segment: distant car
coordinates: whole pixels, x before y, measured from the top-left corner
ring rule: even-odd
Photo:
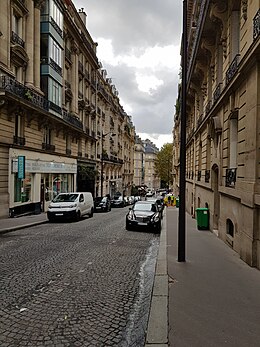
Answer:
[[[146,228],[154,231],[159,234],[161,230],[161,215],[157,204],[151,201],[137,201],[129,211],[126,216],[126,230],[131,230],[135,228]]]
[[[111,206],[114,207],[125,207],[125,202],[123,197],[121,196],[115,196],[113,200],[111,202]]]
[[[111,211],[111,200],[106,196],[104,197],[96,197],[94,200],[94,210],[95,212],[102,211],[106,212]]]

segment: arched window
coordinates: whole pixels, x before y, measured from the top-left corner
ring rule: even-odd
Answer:
[[[229,219],[227,219],[226,224],[226,233],[231,236],[234,237],[234,226],[233,222]]]

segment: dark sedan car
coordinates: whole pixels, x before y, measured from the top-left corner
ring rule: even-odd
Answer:
[[[164,203],[163,200],[159,197],[153,197],[151,198],[146,198],[146,201],[152,202],[157,204],[158,206],[159,211],[161,216],[161,219],[163,219]]]
[[[104,211],[106,212],[111,211],[111,203],[110,199],[106,196],[107,197],[96,197],[94,200],[94,211],[96,212],[100,211]]]
[[[151,229],[158,233],[160,233],[161,229],[161,215],[157,204],[153,202],[147,201],[137,201],[129,211],[126,217],[126,230],[130,230],[136,227],[145,228]]]
[[[115,196],[113,200],[111,202],[111,206],[114,207],[125,207],[125,202],[123,197],[121,196]]]

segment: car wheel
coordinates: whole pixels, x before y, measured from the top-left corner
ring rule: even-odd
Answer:
[[[158,235],[161,231],[161,220],[156,226],[156,233],[158,233]]]
[[[131,227],[129,223],[127,221],[126,224],[126,230],[129,231],[131,230]]]
[[[79,210],[76,214],[76,221],[79,221],[81,217],[81,214]]]
[[[93,216],[93,208],[92,208],[90,213],[89,216],[91,219]]]

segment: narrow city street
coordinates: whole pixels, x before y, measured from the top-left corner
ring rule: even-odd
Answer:
[[[107,213],[94,214],[94,218],[85,218],[76,223],[49,223],[5,234],[0,236],[0,343],[0,347],[37,346],[69,347],[84,346],[143,346],[148,317],[156,258],[159,244],[159,236],[148,232],[125,231],[125,215],[128,208],[119,208]]]

